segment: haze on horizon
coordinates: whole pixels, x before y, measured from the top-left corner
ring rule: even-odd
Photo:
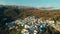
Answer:
[[[60,0],[0,0],[0,5],[18,5],[27,6],[40,7],[55,7],[56,9],[60,9]]]

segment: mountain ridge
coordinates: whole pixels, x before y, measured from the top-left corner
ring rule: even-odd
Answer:
[[[0,5],[0,22],[6,22],[13,21],[17,19],[23,19],[27,17],[28,16],[35,16],[39,18],[42,17],[46,19],[51,18],[58,18],[60,20],[59,16],[60,18],[60,10],[59,9],[53,10],[45,10],[37,9],[33,7],[24,8],[26,7],[20,8],[22,6],[16,6],[12,5],[14,6],[9,6],[5,5],[4,7],[4,5]],[[2,20],[5,18],[7,18],[7,20]]]

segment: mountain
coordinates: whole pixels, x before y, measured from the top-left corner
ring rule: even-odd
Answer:
[[[16,20],[19,19],[23,19],[29,16],[34,16],[38,18],[43,18],[44,20],[47,19],[51,18],[51,20],[58,21],[60,21],[60,9],[48,10],[48,8],[46,7],[41,8],[41,7],[36,8],[36,7],[25,6],[21,6],[11,5],[0,5],[0,33],[3,34],[4,33],[5,34],[9,33],[9,34],[13,33],[16,34],[17,33],[16,29],[14,29],[10,30],[5,24],[7,23],[11,23],[11,22]],[[56,29],[51,26],[48,26],[47,29],[46,29],[48,34],[54,33],[55,34],[59,34],[60,32],[56,30]],[[23,29],[23,28],[18,26],[19,28],[17,29],[21,28],[19,29]],[[19,33],[21,32],[19,31],[18,31]],[[45,34],[45,32],[43,33]],[[39,9],[38,10],[38,8],[39,8]],[[49,7],[49,9],[50,9],[50,8]],[[46,9],[47,9],[47,10],[46,11]],[[16,26],[17,26],[17,25],[16,24]]]
[[[57,18],[55,19],[60,20],[60,10],[57,9],[53,10],[44,10],[38,9],[35,7],[23,6],[19,6],[11,5],[13,6],[4,5],[0,5],[0,24],[5,24],[7,22],[15,21],[17,19],[23,19],[27,17],[28,16],[34,16],[38,18],[42,17],[44,19],[53,18]]]

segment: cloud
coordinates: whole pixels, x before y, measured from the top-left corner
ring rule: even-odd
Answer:
[[[50,8],[53,6],[51,5],[50,4],[45,7]]]
[[[0,0],[0,5],[6,5],[8,3],[4,3],[6,2]]]
[[[12,0],[7,1],[9,0],[0,0],[0,5],[16,5],[16,3],[11,1]]]
[[[50,5],[42,6],[37,6],[38,9],[52,9],[53,7],[53,6],[49,4]]]

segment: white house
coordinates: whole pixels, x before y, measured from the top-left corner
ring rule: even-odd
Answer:
[[[29,34],[28,30],[24,29],[20,32],[23,34]]]
[[[34,30],[34,34],[38,33],[36,32],[38,31]]]
[[[24,27],[25,28],[29,28],[31,27],[26,24]]]

